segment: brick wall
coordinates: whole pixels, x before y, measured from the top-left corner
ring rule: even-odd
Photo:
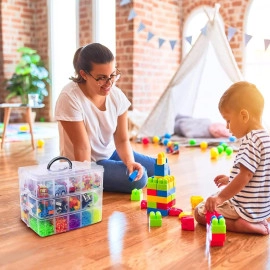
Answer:
[[[169,82],[181,62],[181,45],[183,25],[191,11],[198,7],[205,5],[213,7],[216,1],[212,0],[184,0],[180,1],[172,0],[133,0],[130,4],[119,7],[121,0],[116,0],[116,43],[117,64],[123,75],[118,84],[132,102],[134,108],[147,112],[155,103]],[[0,83],[6,78],[10,77],[19,58],[19,54],[15,51],[21,46],[28,46],[34,48],[40,53],[46,65],[49,61],[48,52],[48,27],[47,0],[2,0],[1,4],[0,35]],[[244,29],[244,18],[249,0],[221,0],[220,13],[226,25],[240,29]],[[84,45],[92,41],[91,23],[92,13],[92,0],[80,0],[80,23],[79,27],[80,45]],[[238,64],[242,69],[242,51],[243,41],[242,33],[236,33],[230,43]],[[38,110],[38,118],[42,116],[49,122],[50,118],[50,101],[49,97],[44,100],[46,105],[44,110]],[[132,7],[138,15],[132,20],[128,21],[129,12]],[[1,88],[0,97],[0,102],[4,102],[7,92]],[[173,51],[170,46],[169,40],[178,40]],[[146,28],[140,32],[136,31],[142,21]],[[147,36],[149,31],[156,35],[151,40],[147,41]],[[164,43],[159,49],[158,38],[166,39]]]

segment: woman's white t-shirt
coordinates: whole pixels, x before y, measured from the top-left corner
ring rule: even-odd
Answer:
[[[65,86],[58,97],[55,110],[55,118],[58,122],[60,141],[60,153],[71,160],[75,160],[74,155],[74,148],[68,136],[59,121],[82,121],[84,122],[89,139],[91,148],[91,160],[95,162],[103,159],[107,159],[111,156],[115,149],[115,147],[113,135],[116,129],[118,117],[128,110],[131,103],[120,89],[115,86],[111,89],[110,93],[106,98],[106,111],[101,111],[88,99],[85,96],[79,87],[78,84],[72,81]]]

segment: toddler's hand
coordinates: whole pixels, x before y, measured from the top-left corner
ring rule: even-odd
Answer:
[[[217,186],[218,187],[222,187],[220,186],[227,185],[229,182],[229,177],[225,175],[219,175],[215,177],[214,181]]]
[[[221,204],[221,202],[220,198],[216,195],[215,195],[213,196],[212,196],[208,198],[207,199],[205,203],[205,212],[210,211],[208,212],[212,212],[216,211],[216,207]]]

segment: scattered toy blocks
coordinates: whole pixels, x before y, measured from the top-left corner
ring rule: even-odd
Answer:
[[[149,223],[150,227],[158,227],[162,226],[162,216],[160,211],[155,212],[151,211],[149,215]]]

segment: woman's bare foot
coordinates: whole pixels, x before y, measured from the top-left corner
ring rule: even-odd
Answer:
[[[251,223],[241,218],[239,218],[235,220],[230,219],[226,219],[226,227],[228,231],[244,233],[251,233],[264,235],[268,235],[269,233],[269,228],[267,220],[257,223]]]

